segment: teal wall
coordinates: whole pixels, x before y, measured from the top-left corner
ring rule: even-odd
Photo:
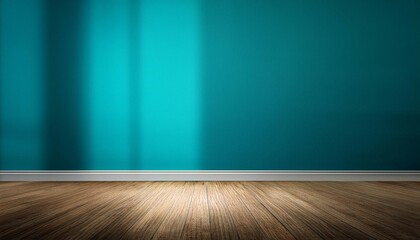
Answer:
[[[420,1],[408,0],[138,0],[0,0],[0,170],[76,170],[83,169],[106,170],[206,170],[213,169],[262,170],[420,170]]]

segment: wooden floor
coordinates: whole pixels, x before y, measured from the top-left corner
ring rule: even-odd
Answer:
[[[9,182],[0,184],[0,239],[168,239],[420,239],[420,182],[385,183],[381,182],[59,182]]]

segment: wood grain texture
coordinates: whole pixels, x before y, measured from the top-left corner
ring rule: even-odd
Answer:
[[[416,182],[1,182],[0,187],[0,239],[242,239],[420,239],[420,184]]]

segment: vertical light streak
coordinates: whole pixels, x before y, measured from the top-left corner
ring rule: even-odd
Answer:
[[[141,70],[140,102],[141,120],[140,134],[141,138],[141,165],[146,169],[199,169],[199,126],[200,118],[199,114],[200,96],[200,18],[199,0],[181,0],[177,1],[165,0],[143,0],[141,6],[140,58]]]

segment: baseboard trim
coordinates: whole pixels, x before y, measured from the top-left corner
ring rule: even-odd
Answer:
[[[230,170],[228,171],[0,171],[0,181],[420,181],[420,171],[284,171],[286,170],[273,171],[269,170],[265,171],[238,171]]]

